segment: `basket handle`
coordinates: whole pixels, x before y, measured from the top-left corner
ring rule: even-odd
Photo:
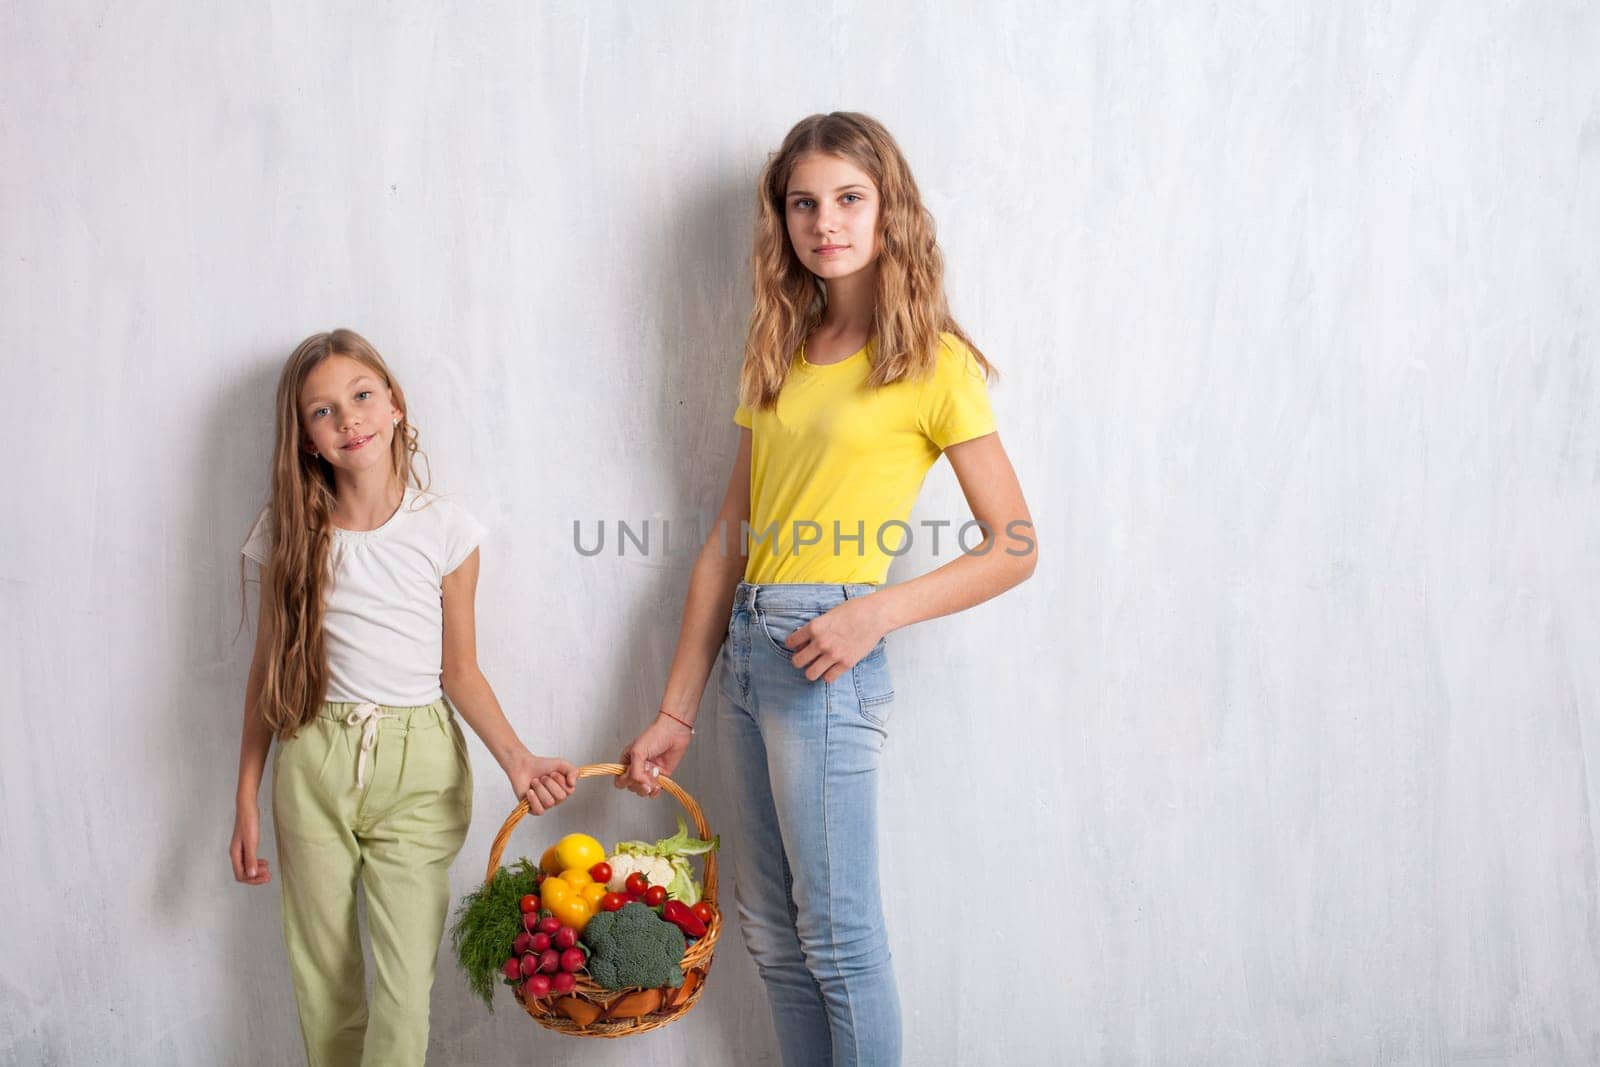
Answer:
[[[499,866],[513,829],[530,810],[524,798],[510,813],[496,835],[492,844],[485,877],[486,882],[493,877]],[[710,829],[699,806],[692,796],[668,776],[662,775],[655,779],[659,786],[678,801],[688,813],[700,839],[711,839]],[[717,872],[717,851],[713,850],[704,854],[705,868],[704,897],[715,904],[716,898]],[[579,779],[617,776],[624,772],[625,766],[617,763],[599,763],[584,766],[578,769]]]

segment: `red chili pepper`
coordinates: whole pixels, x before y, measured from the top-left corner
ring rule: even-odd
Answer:
[[[679,901],[668,899],[663,906],[662,917],[680,928],[686,936],[696,938],[703,937],[707,931],[706,926],[694,914],[690,908]]]

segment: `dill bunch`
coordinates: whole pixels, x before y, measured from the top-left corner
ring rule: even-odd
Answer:
[[[463,898],[458,907],[450,935],[458,963],[465,974],[470,987],[493,1012],[493,991],[505,962],[512,955],[515,937],[523,931],[523,918],[520,908],[521,897],[537,892],[539,872],[529,859],[524,858],[512,866],[499,868],[491,879]]]

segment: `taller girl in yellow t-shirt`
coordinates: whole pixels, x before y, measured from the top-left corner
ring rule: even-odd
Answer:
[[[877,774],[893,693],[883,638],[894,629],[977,605],[1026,579],[1034,571],[1036,545],[1024,496],[995,429],[985,385],[991,366],[949,315],[931,219],[900,149],[879,122],[858,113],[815,115],[796,125],[762,172],[753,263],[755,292],[735,421],[744,429],[719,518],[693,569],[677,649],[657,715],[621,757],[627,768],[616,784],[655,796],[657,774],[674,770],[689,745],[703,689],[720,654],[717,745],[733,800],[729,831],[742,931],[767,989],[785,1064],[898,1064],[901,1047],[900,1012],[879,893],[876,805]],[[884,588],[887,569],[915,533],[906,521],[927,471],[942,453],[948,457],[984,536],[956,558],[921,577]]]

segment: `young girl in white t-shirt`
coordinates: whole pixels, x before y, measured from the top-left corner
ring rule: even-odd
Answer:
[[[448,868],[462,845],[470,821],[472,776],[465,742],[451,707],[476,731],[535,815],[561,802],[577,784],[576,768],[566,760],[532,754],[507,721],[476,660],[474,606],[482,528],[462,507],[427,492],[416,473],[417,440],[400,387],[373,346],[350,330],[309,336],[289,357],[278,384],[270,501],[241,551],[261,567],[259,626],[246,692],[231,860],[236,880],[255,886],[270,882],[268,860],[258,856],[260,822],[257,796],[270,743],[277,737],[273,798],[284,930],[308,1061],[314,1064],[423,1064],[427,1042],[430,988],[449,901]],[[364,887],[376,977],[369,1011],[356,909],[356,884]]]

